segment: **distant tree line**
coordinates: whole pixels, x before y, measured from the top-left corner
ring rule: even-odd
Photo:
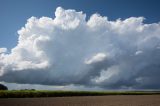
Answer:
[[[0,90],[8,90],[8,89],[5,85],[1,84],[0,85]]]

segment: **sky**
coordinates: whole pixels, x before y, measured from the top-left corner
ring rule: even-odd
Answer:
[[[86,0],[71,0],[67,1],[61,0],[26,0],[28,1],[22,0],[13,0],[15,1],[9,0],[1,0],[0,3],[0,31],[1,39],[0,46],[2,47],[6,47],[10,49],[16,46],[18,36],[17,34],[17,30],[18,30],[22,27],[23,27],[26,22],[26,20],[32,16],[39,17],[46,16],[50,17],[54,17],[54,12],[57,7],[60,6],[67,9],[74,9],[78,11],[82,11],[86,13],[88,18],[89,17],[94,13],[98,13],[102,15],[103,16],[108,16],[109,20],[114,20],[120,18],[124,19],[130,17],[134,16],[137,17],[142,16],[146,18],[145,23],[159,22],[160,17],[159,13],[160,7],[160,1],[158,0],[108,0],[104,0],[98,1],[100,0],[94,0],[86,2]]]
[[[158,10],[160,10],[160,0],[96,0],[89,1],[83,0],[56,0],[1,0],[0,3],[0,81],[11,89],[20,89],[31,88],[40,89],[83,90],[104,90],[109,89],[113,90],[126,89],[124,90],[133,89],[159,89],[160,87],[158,82],[160,74],[160,34],[160,15]]]

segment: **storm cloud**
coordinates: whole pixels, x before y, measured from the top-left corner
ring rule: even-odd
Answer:
[[[61,7],[58,7],[55,12],[55,18],[43,17],[39,18],[33,17],[29,18],[25,26],[21,28],[18,32],[19,37],[16,47],[12,48],[10,54],[6,48],[0,48],[0,81],[17,83],[26,84],[36,84],[49,85],[66,86],[70,85],[92,87],[98,87],[106,89],[158,89],[160,88],[160,23],[144,24],[145,17],[131,17],[123,20],[119,19],[112,21],[108,20],[108,17],[97,14],[93,14],[87,21],[86,16],[83,12],[77,12],[76,10],[70,9],[66,10]]]

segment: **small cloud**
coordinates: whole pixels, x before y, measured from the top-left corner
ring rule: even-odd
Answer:
[[[0,53],[3,53],[7,52],[7,48],[0,48]]]
[[[143,53],[143,51],[137,51],[136,50],[135,55],[139,55]]]
[[[106,56],[106,54],[102,53],[98,53],[91,58],[85,61],[86,64],[90,64],[100,62],[104,60],[105,60]]]

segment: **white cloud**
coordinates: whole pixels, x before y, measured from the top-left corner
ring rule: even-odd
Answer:
[[[19,36],[18,40],[18,44],[13,48],[9,54],[6,53],[7,49],[2,47],[0,50],[0,81],[11,82],[34,84],[39,84],[52,85],[63,86],[72,84],[86,86],[90,86],[94,87],[98,86],[104,88],[148,88],[158,88],[160,84],[158,82],[157,84],[153,83],[155,80],[159,80],[160,71],[160,49],[158,49],[160,44],[160,24],[158,23],[147,24],[143,23],[144,17],[131,17],[124,20],[118,19],[114,21],[109,21],[107,17],[100,16],[99,14],[93,14],[88,21],[86,19],[86,15],[82,12],[78,12],[72,9],[66,10],[61,7],[58,7],[55,12],[55,18],[43,17],[40,18],[32,17],[28,19],[26,24],[18,32]],[[139,86],[140,82],[135,79],[143,78],[147,79],[144,85]]]
[[[142,54],[144,52],[142,51],[136,51],[135,54],[136,55]]]
[[[106,54],[102,53],[99,53],[97,54],[90,59],[86,60],[85,62],[86,64],[90,64],[103,61],[106,57]]]
[[[7,48],[0,48],[0,54],[3,53],[7,52]]]

